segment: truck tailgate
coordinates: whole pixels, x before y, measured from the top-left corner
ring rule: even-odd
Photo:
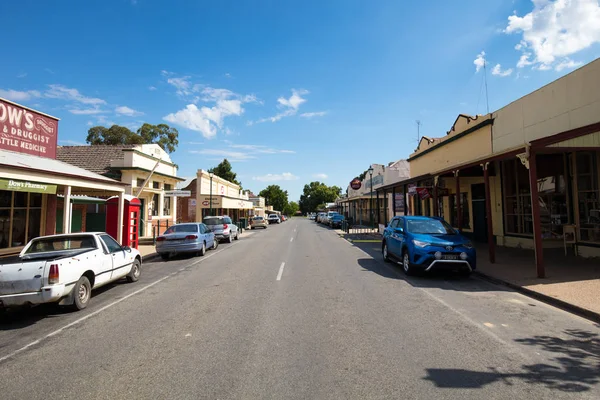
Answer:
[[[43,284],[46,261],[21,261],[13,263],[0,264],[0,295],[7,295],[41,291]]]

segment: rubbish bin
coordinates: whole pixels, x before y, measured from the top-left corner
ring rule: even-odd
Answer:
[[[240,218],[239,224],[242,229],[247,229],[248,227],[248,219],[246,218]]]

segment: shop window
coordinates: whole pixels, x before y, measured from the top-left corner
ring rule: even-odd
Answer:
[[[578,197],[579,220],[578,226],[579,232],[579,239],[584,242],[600,242],[600,198],[597,154],[594,152],[579,152],[575,154],[576,159],[577,199]]]
[[[503,185],[505,220],[505,230],[508,234],[533,235],[533,228],[531,206],[531,196],[529,188],[529,180],[527,170],[518,159],[505,161],[502,163],[503,169]]]
[[[34,193],[4,191],[0,191],[0,248],[4,248],[24,246],[30,240],[40,235],[41,215],[42,195]]]
[[[470,229],[470,219],[468,199],[468,193],[460,193],[461,215],[461,228],[466,229]],[[457,217],[458,211],[456,205],[456,195],[449,195],[449,202],[451,225],[454,227],[458,227],[458,221]]]
[[[172,190],[172,185],[170,184],[166,184],[165,182],[164,187],[164,189],[165,191]]]
[[[172,198],[170,197],[166,197],[165,195],[164,200],[163,215],[166,216],[170,216],[171,214],[171,202]]]
[[[136,181],[136,187],[140,188],[144,186],[145,179],[137,178]]]
[[[158,194],[154,194],[152,198],[152,202],[151,215],[154,216],[158,216],[159,214],[159,196]]]
[[[154,181],[153,182],[153,188],[156,189],[160,189],[160,182]]]
[[[423,201],[423,216],[427,216],[430,217],[431,215],[431,208],[432,198],[428,198],[424,200]]]
[[[563,155],[542,155],[537,157],[537,163],[538,177],[537,184],[539,199],[542,238],[547,240],[552,239],[562,240],[563,226],[569,222],[568,202]],[[519,160],[511,160],[503,162],[503,172],[505,220],[505,227],[506,233],[533,236],[533,223],[531,201],[531,196],[528,171]]]

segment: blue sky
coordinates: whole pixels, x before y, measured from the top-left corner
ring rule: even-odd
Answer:
[[[0,68],[0,96],[61,118],[58,144],[83,144],[90,125],[120,124],[136,130],[142,122],[167,123],[179,129],[179,148],[172,156],[182,177],[193,176],[198,168],[210,168],[227,156],[245,187],[257,192],[270,184],[278,184],[290,192],[290,200],[297,200],[305,183],[318,180],[344,187],[372,163],[386,163],[407,157],[417,145],[416,120],[421,120],[421,133],[433,137],[444,136],[459,113],[486,113],[482,61],[486,60],[490,111],[499,108],[598,57],[600,50],[600,7],[597,0],[523,1],[478,0],[417,2],[336,0],[324,1],[158,1],[154,0],[50,1],[1,2],[5,50]]]

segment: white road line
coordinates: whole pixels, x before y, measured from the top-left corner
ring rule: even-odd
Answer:
[[[223,249],[217,251],[209,255],[205,256],[191,264],[187,267],[171,273],[141,288],[134,292],[127,295],[122,298],[111,303],[95,311],[72,322],[50,333],[45,336],[30,343],[18,349],[7,355],[0,358],[0,363],[14,356],[43,341],[60,333],[69,328],[82,322],[126,300],[131,297],[140,293],[173,276],[185,269],[196,265],[232,247],[238,243],[234,243]],[[283,263],[281,269],[283,269]]]
[[[290,239],[290,242],[292,242],[294,238],[292,236]]]
[[[282,262],[278,273],[277,278],[277,279],[275,280],[280,281],[282,276],[285,264],[285,262]]]

